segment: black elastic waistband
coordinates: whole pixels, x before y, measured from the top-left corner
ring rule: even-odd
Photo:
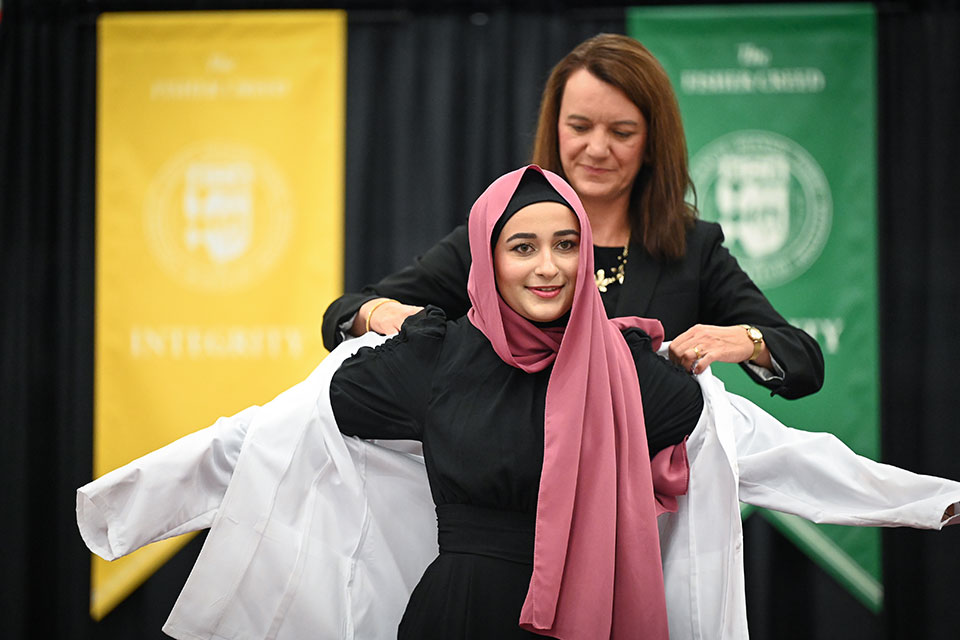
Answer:
[[[461,504],[448,504],[436,506],[438,522],[438,540],[441,553],[467,553],[493,557],[519,563],[532,564],[534,547],[535,514],[506,511]]]

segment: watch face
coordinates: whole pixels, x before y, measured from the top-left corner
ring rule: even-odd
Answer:
[[[759,341],[763,339],[762,333],[755,327],[752,327],[748,330],[748,334],[751,339],[755,341]]]

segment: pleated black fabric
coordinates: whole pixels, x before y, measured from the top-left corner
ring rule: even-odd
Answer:
[[[960,433],[955,402],[959,387],[951,365],[952,354],[960,353],[960,253],[955,246],[960,235],[957,156],[960,137],[960,76],[956,63],[960,58],[960,9],[955,2],[939,0],[893,13],[880,13],[879,29],[880,225],[881,379],[882,455],[885,461],[922,472],[960,480]],[[941,613],[954,607],[959,593],[948,577],[960,573],[960,530],[936,534],[904,529],[884,530],[883,572],[886,597],[888,638],[946,638],[957,634],[956,625]]]
[[[94,44],[92,23],[73,7],[43,1],[23,4],[4,2],[0,33],[0,316],[0,513],[4,514],[0,542],[0,605],[5,613],[1,635],[8,638],[67,637],[87,626],[89,561],[82,542],[78,545],[74,511],[74,488],[89,479],[92,440],[93,230]]]
[[[350,14],[348,36],[346,251],[345,291],[354,291],[404,266],[465,220],[471,205],[490,182],[508,170],[529,162],[542,88],[552,66],[580,41],[601,31],[624,32],[623,10],[594,12],[574,12],[404,13],[381,15]],[[370,188],[371,176],[377,176],[377,188]]]

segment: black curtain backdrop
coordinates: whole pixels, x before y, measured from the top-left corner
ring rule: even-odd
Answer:
[[[471,204],[494,178],[529,161],[542,88],[553,65],[579,42],[601,31],[624,33],[623,9],[599,11],[572,10],[561,14],[512,12],[349,14],[348,52],[346,190],[346,290],[354,290],[408,264],[466,218]]]
[[[338,5],[318,2],[176,2],[161,0],[4,0],[0,31],[0,438],[0,605],[4,614],[2,638],[163,639],[160,629],[199,550],[202,534],[99,624],[88,619],[89,556],[75,527],[74,491],[92,475],[94,209],[96,18],[104,10],[272,8],[324,8]],[[600,9],[571,1],[543,4],[387,2],[349,2],[348,64],[346,288],[354,288],[402,266],[464,218],[472,201],[493,177],[528,160],[540,91],[551,66],[576,43],[598,31],[624,32],[622,5]],[[880,319],[883,459],[910,469],[960,479],[960,430],[951,404],[959,389],[952,355],[960,352],[960,257],[954,247],[960,231],[960,210],[952,197],[958,174],[953,161],[960,139],[960,12],[952,1],[878,3]],[[884,535],[885,613],[870,613],[764,521],[753,516],[744,524],[750,629],[754,638],[956,638],[960,532],[887,531]]]

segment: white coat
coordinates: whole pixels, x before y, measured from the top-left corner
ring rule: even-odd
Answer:
[[[307,379],[261,407],[250,407],[107,474],[77,490],[77,519],[82,537],[92,552],[110,561],[161,539],[209,527],[208,537],[163,630],[182,640],[336,638],[370,640],[393,638],[410,592],[437,551],[435,513],[417,443],[363,441],[341,435],[332,417],[328,389],[333,372],[356,348],[380,343],[384,338],[372,334],[341,344]],[[687,444],[691,470],[690,491],[679,499],[679,511],[660,517],[661,544],[670,631],[672,639],[747,638],[739,501],[792,513],[819,523],[940,529],[945,508],[960,501],[960,483],[915,474],[858,456],[832,435],[789,429],[751,403],[728,392],[709,371],[698,376],[706,400],[701,418]]]

